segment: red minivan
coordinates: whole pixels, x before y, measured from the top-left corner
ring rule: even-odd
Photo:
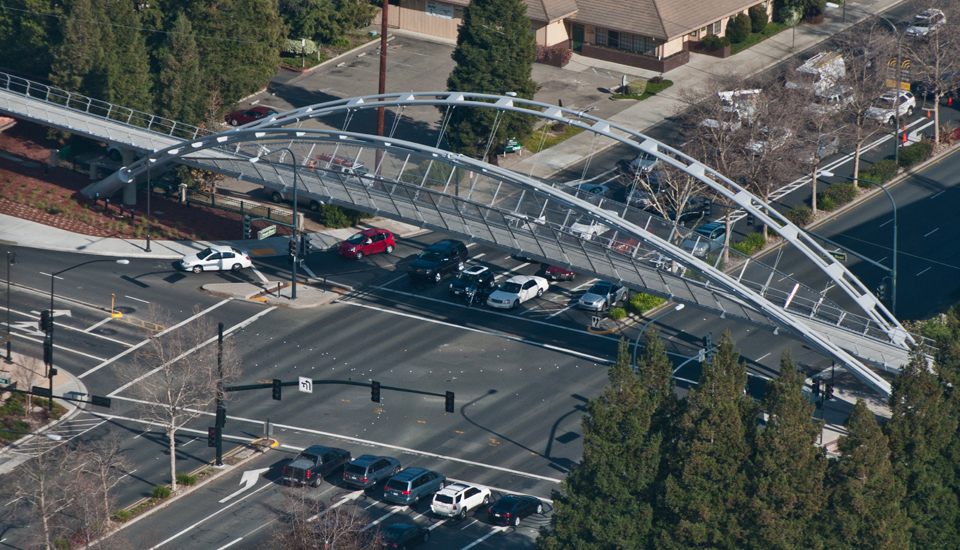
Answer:
[[[358,260],[367,255],[384,252],[390,254],[395,248],[395,243],[393,234],[387,230],[376,228],[371,228],[360,232],[340,243],[338,251],[341,256],[348,258],[354,258]]]

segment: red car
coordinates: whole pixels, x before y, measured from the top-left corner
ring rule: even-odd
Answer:
[[[573,271],[556,266],[547,266],[545,273],[546,278],[555,281],[570,281],[574,280],[576,275]]]
[[[232,126],[244,125],[256,121],[272,116],[277,115],[278,111],[273,108],[264,106],[258,106],[245,110],[240,110],[230,113],[225,116],[225,121]]]
[[[390,254],[395,248],[394,236],[387,230],[376,228],[372,228],[360,232],[339,244],[338,253],[342,256],[348,258],[354,258],[358,260],[367,255],[384,252]]]

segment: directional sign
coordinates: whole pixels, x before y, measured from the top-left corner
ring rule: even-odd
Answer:
[[[270,470],[268,468],[264,468],[262,469],[245,471],[242,475],[240,483],[241,488],[237,491],[220,500],[219,503],[223,503],[251,488],[255,485],[260,475]]]
[[[258,239],[262,240],[263,239],[271,236],[275,234],[277,229],[277,225],[272,225],[258,231]]]
[[[306,377],[299,377],[299,391],[305,393],[311,393],[312,395],[313,384],[311,379]]]
[[[597,329],[600,325],[602,319],[598,316],[592,316],[591,321],[592,327]]]
[[[10,383],[10,378],[8,377],[0,377],[0,385],[9,385]]]
[[[33,336],[37,336],[42,337],[46,334],[38,329],[38,322],[34,321],[27,321],[25,322],[18,322],[12,323],[11,328],[19,330]]]
[[[847,259],[847,254],[842,252],[838,251],[831,251],[830,254],[832,257],[841,262],[845,262]]]

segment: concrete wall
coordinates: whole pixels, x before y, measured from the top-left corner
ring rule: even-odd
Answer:
[[[391,5],[388,16],[390,24],[394,22],[393,12],[398,12],[397,26],[403,29],[448,39],[456,39],[459,25],[462,19],[463,13],[463,7],[430,0],[401,0],[400,8]],[[428,14],[427,9],[428,3],[435,8],[435,13],[453,14],[451,18]]]

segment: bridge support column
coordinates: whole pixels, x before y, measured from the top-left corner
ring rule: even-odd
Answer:
[[[133,178],[123,187],[123,196],[122,200],[123,204],[132,206],[136,204],[136,186],[137,178]],[[136,152],[131,149],[122,149],[122,166],[129,166],[136,161]]]

